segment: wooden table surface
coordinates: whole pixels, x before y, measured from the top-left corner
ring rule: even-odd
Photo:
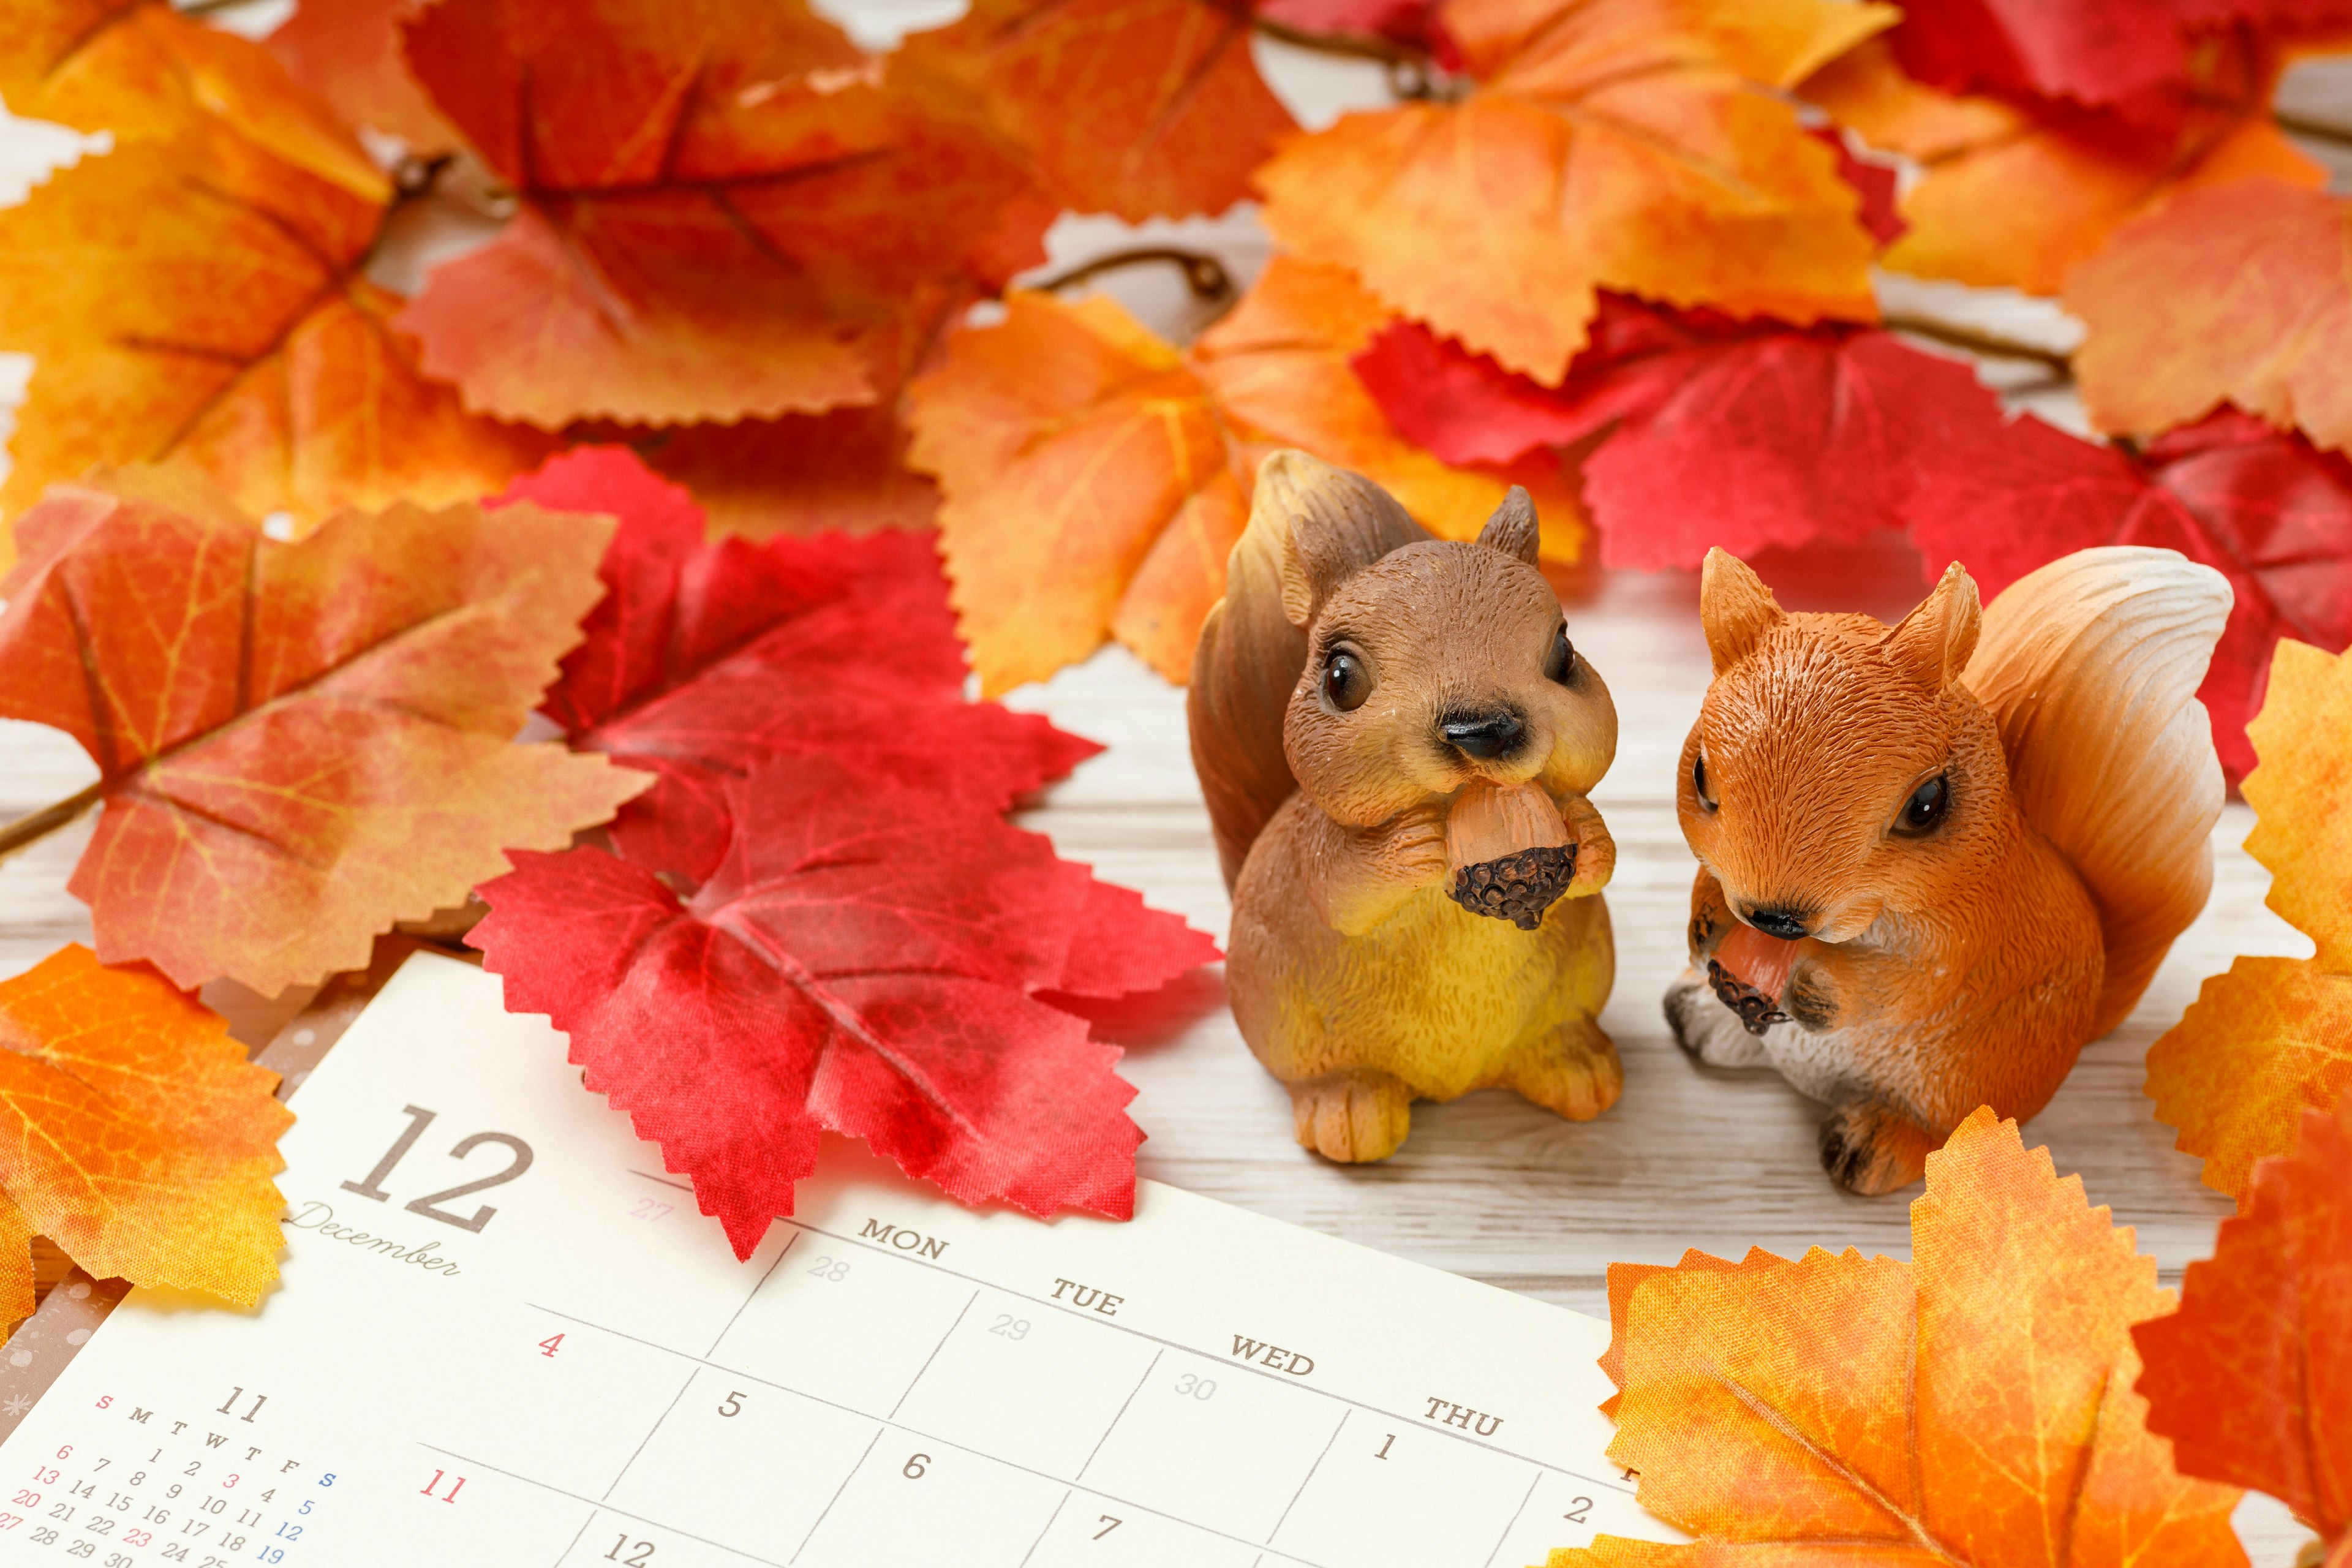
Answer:
[[[1216,969],[1097,1017],[1097,1035],[1125,1046],[1145,1174],[1284,1219],[1588,1312],[1605,1315],[1604,1270],[1612,1260],[1671,1262],[1688,1246],[1734,1257],[1753,1244],[1786,1254],[1816,1245],[1907,1256],[1907,1196],[1855,1199],[1831,1187],[1813,1152],[1819,1110],[1769,1072],[1699,1068],[1672,1043],[1658,1005],[1666,981],[1681,968],[1692,859],[1675,826],[1672,794],[1679,747],[1708,675],[1691,574],[1586,572],[1567,584],[1571,636],[1611,687],[1622,721],[1617,763],[1595,794],[1621,854],[1608,898],[1620,957],[1615,994],[1602,1017],[1625,1063],[1623,1099],[1597,1121],[1574,1125],[1500,1090],[1414,1109],[1412,1137],[1397,1155],[1376,1166],[1338,1167],[1297,1147],[1286,1098],[1238,1038]],[[2126,1024],[2089,1047],[2053,1104],[2025,1130],[2156,1258],[2166,1284],[2210,1247],[2230,1200],[2204,1187],[2141,1091],[2147,1047],[2236,953],[2309,954],[2311,944],[2263,907],[2268,877],[2241,848],[2252,814],[2233,802],[2215,832],[2215,893]],[[1011,699],[1109,747],[1020,816],[1075,858],[1223,938],[1229,910],[1186,747],[1181,694],[1115,647]],[[86,820],[0,865],[0,976],[19,973],[64,942],[90,939],[88,912],[64,888],[91,825]],[[1916,557],[1890,541],[1839,554],[1759,563],[1790,607],[1865,609],[1891,620],[1923,593]],[[95,776],[89,762],[60,734],[0,720],[0,821],[71,795]],[[1274,53],[1275,79],[1310,121],[1376,94],[1363,72]],[[1147,226],[1145,237],[1208,245],[1247,278],[1264,256],[1264,240],[1245,211],[1220,222]],[[2258,1564],[2290,1563],[2299,1532],[2264,1499],[2239,1516]],[[259,999],[217,985],[206,993],[257,1043],[303,998]],[[1162,330],[1181,329],[1189,306],[1164,279],[1137,275],[1118,287]],[[1136,237],[1104,220],[1072,220],[1054,237],[1057,266]],[[2029,302],[1956,300],[1960,316],[2005,313],[2011,329],[2051,331],[2049,315]],[[2352,106],[2352,78],[2338,72],[2297,107]],[[34,144],[0,122],[0,184]],[[2062,421],[2071,415],[2063,390],[2033,400]]]

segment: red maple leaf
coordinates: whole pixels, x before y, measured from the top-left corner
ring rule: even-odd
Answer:
[[[2284,1500],[2323,1541],[2299,1560],[2340,1568],[2352,1562],[2352,1098],[2332,1114],[2305,1110],[2294,1154],[2260,1162],[2242,1213],[2221,1223],[2213,1258],[2188,1266],[2179,1311],[2141,1323],[2132,1331],[2146,1366],[2136,1389],[2148,1403],[2147,1428],[2170,1439],[2179,1471],[2263,1490]]]
[[[2244,23],[2258,32],[2289,32],[2336,25],[2352,18],[2352,6],[2342,0],[2102,0],[2055,5],[2036,0],[1944,0],[1937,5],[1909,7],[1889,38],[1905,70],[1917,79],[1949,91],[1984,90],[2015,98],[2071,99],[2088,103],[2110,103],[2188,84],[2190,48],[2198,36]]]
[[[1766,546],[1854,540],[1899,520],[1922,478],[1921,453],[1932,446],[1999,431],[1999,404],[1963,364],[1915,351],[1883,331],[1832,324],[1806,329],[1654,307],[1620,295],[1604,295],[1590,342],[1558,388],[1545,388],[1409,321],[1389,329],[1354,362],[1360,377],[1400,431],[1449,462],[1512,462],[1539,445],[1571,445],[1610,432],[1582,465],[1588,505],[1602,525],[1602,560],[1611,566],[1696,565],[1712,544],[1743,554]]]
[[[1118,1050],[1088,1039],[1086,1022],[1039,999],[1039,991],[1107,995],[1164,981],[1215,954],[1207,938],[1055,856],[1045,839],[1011,827],[984,808],[881,783],[826,757],[783,759],[723,786],[737,830],[724,862],[688,903],[645,868],[595,848],[515,857],[518,869],[479,889],[492,910],[467,938],[506,981],[509,1007],[545,1014],[571,1037],[571,1058],[694,1185],[703,1211],[720,1219],[739,1256],[749,1257],[774,1215],[792,1213],[793,1184],[813,1168],[821,1130],[850,1134],[965,1203],[1001,1201],[1036,1215],[1079,1207],[1123,1218],[1131,1213],[1138,1130],[1122,1110],[1134,1090],[1112,1072]]]
[[[959,803],[995,812],[1101,749],[1037,717],[962,699],[965,665],[931,536],[901,532],[703,543],[704,517],[687,491],[655,476],[626,447],[578,447],[515,482],[501,500],[617,515],[621,523],[599,569],[608,589],[541,707],[578,748],[600,751],[659,780],[610,830],[625,853],[646,866],[700,881],[720,862],[733,828],[730,784],[779,756],[828,753],[867,773],[937,792]]]
[[[2028,570],[2074,550],[2110,542],[2168,547],[2224,574],[2236,600],[2200,696],[2209,710],[2225,773],[2236,781],[2256,763],[2244,726],[2260,709],[2274,646],[2283,635],[2338,653],[2352,642],[2352,462],[2231,409],[2158,438],[2139,454],[2080,440],[2029,416],[1925,453],[1928,479],[1915,489],[1902,518],[1927,562],[1962,561],[1988,599]]]

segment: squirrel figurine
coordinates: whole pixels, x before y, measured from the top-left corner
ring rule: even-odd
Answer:
[[[1234,907],[1226,974],[1242,1035],[1292,1098],[1298,1142],[1336,1162],[1383,1159],[1407,1136],[1411,1102],[1503,1085],[1573,1120],[1591,1119],[1615,1101],[1622,1079],[1613,1044],[1594,1022],[1614,978],[1611,929],[1602,899],[1615,848],[1587,795],[1614,758],[1617,717],[1605,686],[1570,643],[1559,598],[1538,569],[1538,520],[1525,491],[1514,488],[1473,543],[1433,539],[1378,485],[1297,451],[1279,450],[1260,466],[1248,527],[1231,552],[1226,594],[1205,619],[1187,700],[1192,745]]]
[[[2223,783],[2198,689],[2232,602],[2225,578],[2168,550],[2110,546],[2069,554],[2017,581],[1980,612],[1975,583],[1958,564],[1894,628],[1864,615],[1785,613],[1751,569],[1718,548],[1704,563],[1700,608],[1715,675],[1681,757],[1677,815],[1698,866],[1688,936],[1692,966],[1667,991],[1664,1012],[1683,1048],[1715,1067],[1769,1065],[1830,1110],[1820,1132],[1820,1158],[1833,1182],[1861,1194],[1886,1194],[1921,1177],[1926,1157],[1979,1104],[2022,1121],[2046,1105],[2085,1044],[2121,1022],[2208,896]]]

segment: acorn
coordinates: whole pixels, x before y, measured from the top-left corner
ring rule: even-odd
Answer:
[[[1577,848],[1558,805],[1535,784],[1504,786],[1480,779],[1465,786],[1450,807],[1446,822],[1446,847],[1451,878],[1449,896],[1469,912],[1510,921],[1522,930],[1534,931],[1574,877]]]

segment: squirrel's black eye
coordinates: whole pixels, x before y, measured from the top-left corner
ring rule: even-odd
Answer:
[[[1933,831],[1947,816],[1951,793],[1946,776],[1938,775],[1920,784],[1905,803],[1895,830],[1906,836],[1922,836]]]
[[[1695,758],[1692,772],[1692,781],[1695,791],[1704,809],[1712,812],[1717,809],[1718,804],[1712,792],[1703,750]]]
[[[1362,657],[1344,647],[1335,649],[1327,656],[1322,679],[1324,694],[1332,706],[1342,711],[1352,710],[1361,706],[1371,691],[1373,680]]]
[[[1546,655],[1544,672],[1548,679],[1559,684],[1567,685],[1572,682],[1575,662],[1575,653],[1563,623],[1556,627]]]

